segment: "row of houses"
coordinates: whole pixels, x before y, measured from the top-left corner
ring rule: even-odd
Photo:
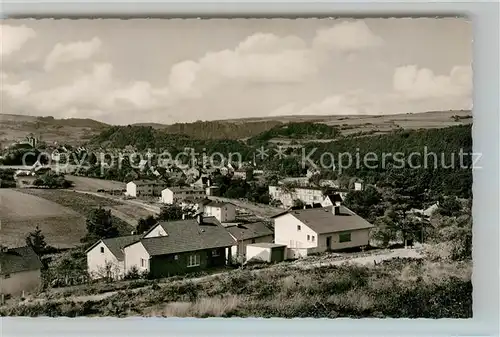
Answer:
[[[204,213],[199,212],[195,218],[166,222],[159,222],[144,234],[98,240],[87,251],[87,266],[89,275],[95,279],[107,277],[119,279],[131,272],[148,273],[153,277],[163,277],[225,266],[256,259],[272,262],[298,258],[326,251],[365,246],[369,244],[369,235],[372,225],[341,204],[339,197],[334,197],[332,206],[294,210],[290,209],[274,216],[272,225],[263,222],[245,223],[222,223],[210,208],[221,208],[221,204],[214,204],[206,208]],[[31,248],[26,247],[8,249],[2,248],[0,252],[0,294],[18,294],[38,288],[41,283],[41,262]]]
[[[274,227],[261,222],[245,224],[231,223],[221,223],[216,215],[199,212],[196,218],[169,222],[160,222],[143,235],[102,240],[94,244],[87,252],[87,257],[89,274],[96,278],[105,276],[119,278],[134,270],[150,273],[154,277],[164,277],[214,267],[220,267],[238,262],[256,259],[271,261],[281,261],[285,259],[294,259],[321,252],[365,246],[369,244],[370,230],[374,226],[341,204],[339,197],[335,197],[333,206],[294,210],[290,209],[273,217]]]

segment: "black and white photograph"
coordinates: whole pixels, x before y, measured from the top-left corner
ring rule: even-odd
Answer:
[[[465,18],[344,18],[290,19],[3,19],[0,24],[0,316],[81,317],[366,318],[472,318],[472,171],[480,168],[481,156],[472,149],[473,39],[472,22]]]

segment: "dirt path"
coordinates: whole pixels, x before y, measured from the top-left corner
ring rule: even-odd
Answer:
[[[141,207],[150,212],[152,212],[156,214],[159,214],[161,210],[160,207],[152,205],[147,204],[136,200],[129,200],[120,198],[120,197],[108,195],[101,193],[85,191],[77,190],[72,190],[78,193],[87,194],[88,194],[116,201],[126,204],[137,206]]]
[[[241,201],[237,199],[233,199],[220,197],[211,197],[209,198],[218,201],[226,202],[234,204],[236,207],[245,209],[249,211],[257,216],[266,217],[270,217],[284,211],[284,209],[278,208],[263,204],[258,204],[250,202],[245,201]]]

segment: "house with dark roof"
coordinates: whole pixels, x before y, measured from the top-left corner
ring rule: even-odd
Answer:
[[[346,207],[338,203],[331,207],[303,209],[301,210],[290,210],[274,216],[274,243],[287,245],[288,258],[295,258],[304,256],[313,253],[365,246],[369,245],[369,237],[370,231],[374,226],[364,219]]]
[[[89,276],[93,279],[107,278],[116,279],[123,279],[125,267],[124,264],[124,254],[123,250],[124,246],[142,239],[142,235],[131,235],[129,236],[125,236],[100,240],[87,249],[86,253],[87,257],[87,269]]]
[[[194,219],[166,222],[161,222],[145,233],[143,238],[124,247],[125,273],[135,269],[141,272],[147,272],[153,277],[163,277],[204,270],[210,268],[225,266],[230,261],[229,248],[234,245],[234,240],[228,232],[215,217],[204,217],[200,214]]]
[[[0,249],[0,294],[18,295],[39,289],[41,285],[41,274],[42,264],[39,258],[32,248],[27,246],[14,248],[7,248],[2,246]]]
[[[225,227],[233,238],[235,243],[231,248],[231,254],[233,258],[245,260],[247,245],[259,243],[272,243],[274,240],[274,231],[263,222],[253,222],[255,223],[234,224]]]
[[[214,216],[219,222],[224,223],[234,221],[236,218],[236,208],[234,204],[226,202],[211,201],[203,205],[203,212],[205,216]]]

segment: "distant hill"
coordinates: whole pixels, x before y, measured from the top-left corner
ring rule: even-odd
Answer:
[[[35,135],[45,142],[51,143],[55,142],[73,145],[81,144],[108,127],[110,125],[90,119],[80,119],[76,118],[60,119],[56,119],[50,116],[46,117],[39,117],[23,115],[0,114],[0,143],[7,144],[20,140],[31,134]]]
[[[363,135],[382,134],[401,129],[424,129],[439,128],[457,125],[472,124],[471,111],[435,111],[433,112],[397,114],[380,116],[373,115],[325,116],[283,116],[261,117],[208,121],[199,121],[191,123],[177,123],[169,125],[154,123],[144,123],[132,124],[136,126],[150,127],[162,133],[173,135],[184,135],[194,139],[209,140],[221,139],[242,140],[257,137],[263,133],[268,132],[264,137],[268,141],[274,141],[268,131],[289,123],[317,123],[329,125],[340,131],[342,135]],[[9,143],[24,138],[30,133],[41,136],[42,140],[49,142],[63,142],[73,145],[84,143],[111,127],[111,125],[90,119],[80,119],[76,118],[58,119],[51,117],[38,117],[23,115],[0,114],[0,142]],[[286,133],[279,131],[276,136],[280,142],[287,139]],[[323,134],[316,138],[326,140]]]

